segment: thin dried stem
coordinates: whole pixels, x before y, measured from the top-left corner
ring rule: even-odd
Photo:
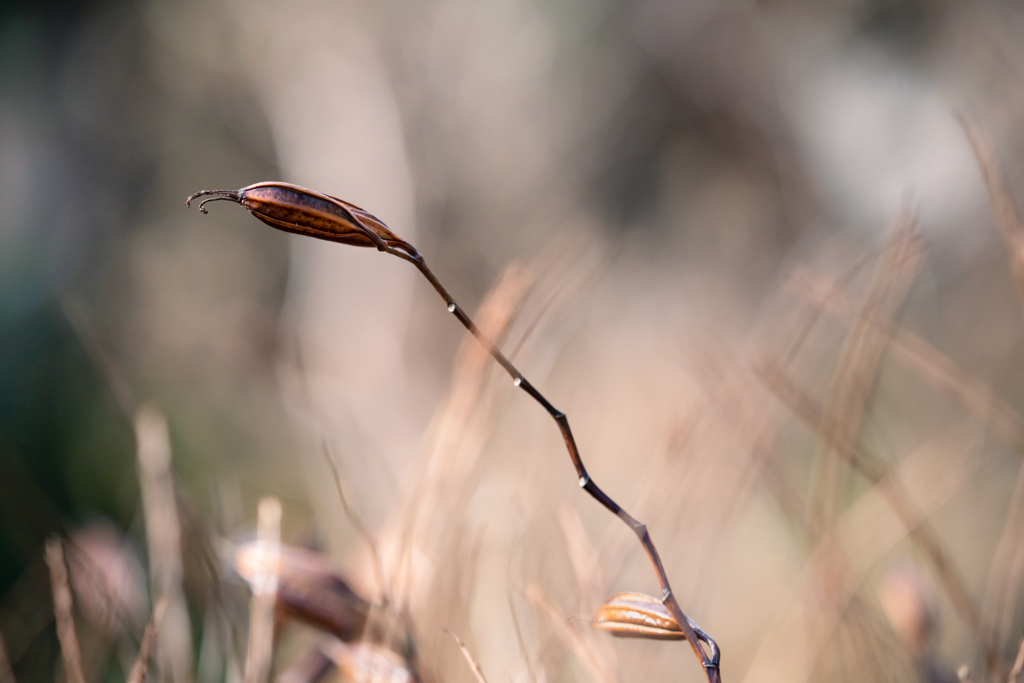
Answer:
[[[539,679],[534,668],[532,657],[529,656],[523,636],[519,619],[514,604],[511,590],[508,591],[507,597],[520,654],[526,665],[531,683],[538,683]]]
[[[1002,642],[1009,635],[1024,573],[1024,497],[1024,464],[1019,470],[1002,535],[998,543],[991,567],[983,604],[985,634],[995,642]],[[994,219],[1008,253],[1019,296],[1024,306],[1024,227],[992,142],[976,123],[965,116],[960,116],[959,120],[978,162],[988,192]]]
[[[383,602],[387,602],[389,592],[385,584],[384,574],[376,543],[365,527],[360,518],[350,506],[344,493],[340,471],[335,461],[328,443],[324,439],[323,444],[325,458],[332,472],[341,504],[346,517],[363,540],[370,552],[375,581],[379,598]]]
[[[147,674],[151,658],[156,646],[159,629],[167,604],[167,598],[160,598],[154,608],[152,616],[146,627],[137,657],[131,669],[130,674],[127,679],[127,683],[144,683]]]
[[[566,619],[548,596],[539,586],[531,584],[525,588],[525,596],[528,601],[543,614],[554,628],[557,635],[573,652],[582,665],[601,683],[618,683],[618,679],[604,661],[597,649],[568,624]]]
[[[598,502],[618,517],[634,532],[648,556],[656,573],[662,592],[662,601],[680,624],[696,656],[700,659],[710,683],[717,683],[720,679],[719,665],[720,651],[714,640],[683,612],[673,592],[659,554],[652,540],[645,524],[635,519],[602,490],[590,476],[584,465],[570,428],[567,416],[548,401],[477,327],[469,317],[458,305],[430,270],[420,254],[409,255],[386,247],[385,250],[413,263],[431,284],[445,302],[448,309],[484,347],[513,380],[513,384],[528,394],[547,411],[558,426],[569,455],[579,478],[579,485]],[[701,643],[709,645],[710,653],[706,653]]]
[[[442,629],[453,638],[470,667],[478,683],[487,683],[486,679],[479,664],[476,662],[465,644],[460,637],[448,628]]]
[[[960,114],[958,118],[978,162],[989,196],[993,216],[1010,257],[1010,264],[1015,277],[1019,295],[1024,305],[1024,228],[992,142],[976,123],[967,117]]]
[[[565,503],[559,510],[559,519],[566,542],[566,545],[580,594],[581,609],[589,613],[596,609],[603,603],[604,582],[601,569],[601,564],[596,551],[592,545],[577,511]]]
[[[880,483],[873,486],[857,498],[809,553],[797,584],[798,590],[767,631],[746,674],[745,683],[805,683],[810,680],[816,664],[827,647],[833,642],[872,569],[908,536],[910,529],[898,519]],[[923,517],[938,509],[958,491],[979,465],[979,459],[962,446],[954,435],[946,433],[930,440],[901,460],[889,478],[906,483],[912,491]],[[837,576],[836,564],[841,562],[841,572]]]
[[[709,683],[719,683],[720,651],[716,643],[683,612],[672,590],[659,554],[644,524],[630,515],[598,487],[585,468],[565,414],[556,408],[535,388],[457,304],[426,264],[424,259],[413,246],[394,235],[380,220],[359,208],[335,198],[289,184],[272,182],[256,184],[238,191],[204,191],[192,195],[186,203],[199,196],[210,195],[227,199],[242,204],[258,219],[277,229],[355,246],[371,246],[412,263],[431,284],[444,301],[447,307],[513,380],[513,384],[527,393],[546,410],[558,426],[582,488],[603,506],[622,520],[635,534],[650,559],[662,590],[662,601],[680,624],[692,649],[701,662]],[[396,580],[396,592],[403,589]],[[401,606],[405,599],[397,598]]]
[[[1024,638],[1022,638],[1019,646],[1013,666],[1007,678],[1007,683],[1017,683],[1021,671],[1024,670]]]
[[[960,366],[916,334],[903,328],[887,325],[869,312],[863,318],[882,331],[886,329],[891,336],[889,350],[909,368],[916,371],[922,379],[958,402],[977,419],[986,424],[1001,438],[1024,455],[1024,419],[986,384]],[[846,291],[806,268],[797,268],[793,274],[788,285],[796,292],[817,307],[847,325],[853,325],[858,318],[858,309],[862,308]]]
[[[282,512],[280,503],[276,498],[266,497],[259,501],[257,519],[257,535],[261,556],[256,574],[251,584],[253,593],[250,609],[249,635],[244,674],[244,683],[266,683],[269,674],[273,651],[274,607],[278,584],[278,569],[280,557],[280,528]]]
[[[64,556],[62,539],[53,535],[46,540],[45,559],[49,569],[53,596],[54,611],[64,667],[68,683],[86,683],[82,667],[81,654],[72,612],[72,596],[68,581],[68,574]]]
[[[991,666],[996,662],[997,654],[983,633],[979,615],[964,581],[952,563],[943,546],[919,509],[900,484],[890,476],[890,470],[881,459],[869,451],[859,447],[826,419],[821,409],[814,400],[793,384],[774,362],[765,358],[755,370],[765,384],[800,418],[848,464],[872,484],[877,484],[894,510],[909,530],[912,538],[925,554],[944,589]]]
[[[878,264],[872,279],[870,291],[861,316],[852,324],[844,341],[823,406],[824,416],[847,440],[855,441],[861,429],[873,392],[882,358],[888,342],[888,335],[866,320],[869,315],[881,322],[884,329],[891,325],[904,302],[920,263],[921,246],[914,222],[910,217],[904,217]],[[824,441],[822,457],[814,459],[818,469],[812,496],[811,522],[812,532],[816,537],[827,531],[841,508],[840,496],[843,491],[848,467],[843,458],[828,441]]]
[[[173,683],[191,683],[192,651],[191,627],[182,585],[181,527],[179,518],[171,462],[172,458],[167,421],[155,407],[145,406],[136,411],[135,423],[141,495],[145,521],[153,594],[167,599],[168,603],[157,648],[158,663],[162,671],[169,673]]]

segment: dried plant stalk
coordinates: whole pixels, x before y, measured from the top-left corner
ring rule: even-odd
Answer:
[[[804,683],[810,679],[816,660],[840,626],[845,612],[868,574],[912,530],[893,519],[895,513],[887,498],[884,482],[873,486],[856,500],[812,551],[805,562],[796,593],[762,641],[746,676],[745,683]],[[978,467],[980,461],[958,445],[950,446],[950,437],[944,435],[927,443],[902,460],[889,477],[892,481],[916,481],[915,473],[928,472],[928,483],[916,485],[914,499],[923,518],[946,502]],[[834,562],[843,559],[841,581],[834,581]],[[822,602],[822,584],[828,582],[830,593],[827,601]],[[944,451],[950,452],[936,469],[936,456]]]
[[[333,476],[339,499],[346,517],[363,541],[370,553],[378,601],[385,601],[389,592],[385,582],[383,570],[376,543],[359,516],[349,504],[342,485],[341,473],[326,441],[323,442],[324,454]]]
[[[52,588],[54,612],[64,667],[68,683],[86,683],[82,667],[81,654],[72,612],[72,595],[69,585],[62,540],[58,537],[52,536],[46,540],[45,559],[49,570]]]
[[[479,664],[475,660],[465,644],[460,637],[449,629],[445,628],[444,631],[450,635],[455,641],[471,669],[478,683],[487,683],[486,679]]]
[[[584,611],[589,612],[601,604],[605,589],[601,562],[588,537],[582,521],[576,509],[566,504],[559,508],[559,521],[566,540],[567,548],[579,591],[581,605]]]
[[[413,491],[399,515],[394,533],[400,538],[399,559],[396,563],[393,600],[400,609],[409,604],[415,577],[411,576],[411,555],[417,547],[423,550],[433,536],[433,530],[446,515],[483,451],[490,415],[490,403],[486,400],[488,354],[475,340],[466,338],[460,345],[453,366],[452,386],[430,424],[427,449],[419,465]],[[511,265],[504,270],[479,307],[480,327],[489,338],[502,339],[507,333],[533,283],[533,275],[521,266]]]
[[[1016,655],[1014,663],[1007,679],[1007,683],[1017,683],[1021,672],[1024,668],[1024,638],[1022,638]]]
[[[1024,464],[1018,469],[1018,475],[1003,530],[991,566],[983,603],[984,627],[986,637],[998,644],[1007,640],[1014,620],[1015,610],[1024,577]],[[994,218],[1007,251],[1021,301],[1024,306],[1024,227],[991,141],[978,125],[965,116],[961,116],[960,121],[977,160],[987,189]]]
[[[1024,305],[1024,227],[1002,170],[992,142],[976,123],[967,117],[962,115],[958,117],[979,165],[987,189],[994,218],[1010,257],[1010,264],[1015,277],[1019,295]]]
[[[910,217],[904,217],[878,265],[863,314],[851,328],[844,342],[823,407],[823,418],[847,440],[855,441],[860,431],[875,384],[879,368],[888,340],[888,335],[869,322],[868,317],[878,321],[884,329],[889,326],[902,306],[919,265],[921,250],[915,224]],[[812,532],[816,537],[829,529],[840,508],[839,496],[844,487],[845,473],[848,463],[829,441],[823,441],[824,454],[814,461],[819,470],[812,500],[811,519]]]
[[[757,369],[763,381],[777,396],[823,440],[851,466],[872,484],[879,485],[887,500],[911,533],[911,537],[924,552],[944,589],[988,661],[993,666],[997,659],[996,651],[984,636],[979,615],[962,578],[924,516],[899,483],[891,477],[889,469],[882,460],[870,452],[858,447],[825,419],[821,409],[814,401],[791,382],[774,362],[765,359]]]
[[[265,683],[268,677],[273,651],[274,609],[278,586],[278,568],[280,556],[280,528],[282,511],[280,502],[274,496],[260,499],[257,516],[257,532],[260,556],[257,565],[257,570],[251,582],[252,594],[247,651],[244,672],[244,683]]]
[[[152,655],[156,646],[159,629],[167,604],[166,598],[161,598],[155,605],[152,616],[146,627],[137,657],[128,676],[127,683],[144,683]]]
[[[285,183],[261,183],[237,190],[220,190],[200,191],[187,198],[186,207],[197,197],[208,196],[198,207],[204,212],[206,202],[218,200],[232,201],[245,207],[253,216],[272,227],[294,233],[355,246],[371,246],[409,262],[417,268],[444,301],[447,307],[513,380],[513,384],[531,396],[556,422],[578,477],[580,487],[629,527],[634,533],[651,561],[661,588],[663,602],[679,623],[693,652],[701,662],[709,683],[718,683],[720,651],[714,640],[683,612],[673,592],[659,554],[645,525],[630,515],[599,487],[586,470],[565,414],[548,401],[523,375],[457,304],[430,269],[423,258],[413,246],[397,237],[379,219],[358,207],[330,196]]]
[[[171,464],[171,449],[166,419],[155,407],[145,406],[136,411],[135,424],[139,466],[141,496],[145,519],[153,594],[167,599],[167,605],[157,649],[158,663],[162,671],[169,672],[173,683],[191,683],[192,651],[191,627],[182,586],[181,531]]]
[[[896,326],[888,326],[872,314],[863,314],[864,319],[883,331],[888,327],[891,335],[889,350],[909,368],[914,370],[928,383],[956,400],[977,419],[986,424],[1011,446],[1024,454],[1024,422],[1019,414],[987,385],[914,333]],[[790,279],[789,287],[825,312],[848,325],[852,325],[858,318],[858,303],[844,290],[806,268],[797,268]]]
[[[568,624],[566,619],[555,604],[539,586],[530,583],[525,590],[525,596],[528,601],[543,614],[554,628],[557,635],[572,651],[583,666],[601,683],[618,683],[618,678],[603,657],[601,651],[596,648],[590,640],[584,638]]]

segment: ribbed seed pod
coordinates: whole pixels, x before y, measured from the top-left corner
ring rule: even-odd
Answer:
[[[351,589],[324,557],[304,549],[281,545],[278,563],[278,584],[276,598],[276,611],[278,619],[293,619],[306,623],[333,634],[345,641],[358,640],[362,633],[370,607],[368,602]],[[241,577],[251,583],[260,572],[266,557],[259,540],[241,545],[236,551],[234,558],[235,569]]]
[[[416,254],[415,249],[392,233],[382,221],[359,207],[339,199],[288,183],[278,182],[261,182],[236,190],[213,190],[197,192],[186,200],[187,207],[197,197],[210,196],[198,205],[201,212],[206,213],[205,206],[208,202],[222,200],[235,202],[249,210],[252,215],[270,226],[284,231],[360,247],[380,247],[380,243],[403,250],[412,255]]]
[[[617,637],[631,637],[670,640],[681,640],[685,638],[678,622],[660,600],[641,593],[627,592],[612,596],[598,611],[592,626],[606,631]]]

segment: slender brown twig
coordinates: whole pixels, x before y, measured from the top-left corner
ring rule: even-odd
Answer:
[[[648,556],[655,570],[662,592],[662,601],[681,625],[695,653],[701,660],[711,683],[717,683],[719,676],[720,651],[715,641],[682,611],[673,592],[659,554],[645,524],[632,517],[599,487],[586,470],[575,441],[566,415],[547,400],[476,326],[467,314],[461,309],[425,263],[423,257],[416,252],[409,254],[384,245],[384,250],[412,262],[431,284],[445,302],[448,309],[470,333],[474,335],[496,361],[511,377],[515,386],[523,390],[545,409],[558,426],[571,460],[579,478],[579,485],[605,508],[618,517],[634,532]],[[710,655],[701,647],[701,641],[710,647]]]
[[[541,394],[478,327],[447,291],[427,265],[425,259],[412,245],[396,236],[382,221],[359,207],[330,196],[286,183],[266,182],[252,185],[237,191],[221,190],[201,191],[189,196],[185,206],[200,196],[209,196],[198,207],[205,214],[204,204],[218,200],[232,201],[243,206],[258,219],[276,229],[349,245],[371,247],[410,262],[417,268],[444,301],[448,311],[472,334],[513,381],[514,386],[524,391],[547,411],[558,427],[577,475],[580,487],[632,530],[644,549],[655,571],[662,593],[662,602],[679,623],[691,647],[703,666],[709,683],[720,683],[720,650],[716,642],[683,612],[672,589],[661,559],[645,524],[631,516],[598,486],[585,468],[566,415]]]

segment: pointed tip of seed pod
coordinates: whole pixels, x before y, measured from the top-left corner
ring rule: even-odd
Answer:
[[[240,191],[230,190],[205,190],[194,193],[185,200],[186,207],[190,207],[193,200],[202,196],[212,195],[210,198],[203,201],[199,204],[199,211],[204,214],[209,213],[205,207],[206,204],[213,201],[223,200],[232,201],[236,203],[241,203],[242,197]]]

